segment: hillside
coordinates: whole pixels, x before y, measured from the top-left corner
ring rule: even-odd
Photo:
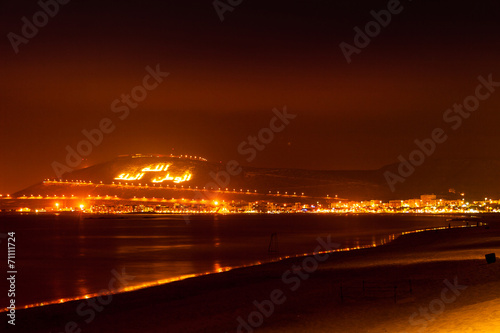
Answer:
[[[63,175],[62,180],[72,184],[65,185],[60,183],[55,188],[51,182],[39,183],[17,192],[12,197],[35,195],[53,195],[61,193],[68,193],[68,187],[77,195],[101,193],[98,186],[110,185],[117,186],[111,190],[107,188],[104,194],[115,195],[124,198],[141,195],[139,184],[144,188],[147,183],[148,193],[161,197],[167,189],[187,192],[186,197],[192,197],[196,189],[216,190],[220,189],[238,192],[274,193],[303,194],[310,197],[335,197],[356,200],[379,199],[383,200],[415,198],[425,193],[434,193],[443,197],[452,198],[464,191],[469,199],[482,199],[486,197],[500,198],[500,160],[482,160],[467,161],[463,160],[428,160],[402,182],[394,183],[395,192],[391,191],[384,175],[388,171],[397,174],[398,164],[389,165],[378,170],[348,171],[335,171],[242,167],[239,173],[228,174],[228,163],[214,163],[199,159],[149,155],[118,157],[110,161]],[[74,186],[76,180],[86,186]],[[450,193],[448,189],[455,189],[456,194]]]

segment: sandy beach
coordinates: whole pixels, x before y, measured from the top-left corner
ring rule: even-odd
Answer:
[[[500,253],[500,223],[492,220],[488,226],[431,231],[405,235],[386,245],[375,248],[297,258],[190,279],[127,293],[117,294],[109,298],[83,300],[17,311],[16,331],[25,332],[299,332],[500,332],[500,262],[486,264],[485,253]],[[336,242],[333,234],[330,243]],[[322,244],[329,244],[325,238]]]

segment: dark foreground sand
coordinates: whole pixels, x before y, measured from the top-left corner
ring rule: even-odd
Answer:
[[[377,248],[329,254],[326,261],[300,258],[181,281],[128,293],[113,295],[111,302],[104,306],[97,304],[96,310],[88,311],[82,317],[75,311],[85,300],[17,311],[16,331],[21,332],[238,332],[260,331],[265,332],[494,332],[500,332],[500,263],[486,264],[484,254],[492,252],[500,253],[500,224],[491,220],[489,229],[482,227],[432,231],[402,236],[391,243]],[[305,265],[310,274],[302,268],[294,270],[293,265],[300,267]],[[254,304],[254,300],[261,304],[261,311]],[[393,285],[397,285],[395,301]],[[341,284],[344,298],[340,297]],[[365,296],[362,289],[365,280]]]

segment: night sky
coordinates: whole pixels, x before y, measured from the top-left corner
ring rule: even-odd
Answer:
[[[432,158],[499,158],[500,89],[488,99],[455,132],[443,122],[443,112],[474,92],[480,74],[500,82],[500,2],[492,0],[460,2],[454,1],[401,1],[401,13],[392,15],[391,22],[358,54],[352,54],[352,62],[348,64],[339,46],[342,41],[353,45],[356,25],[364,30],[364,25],[373,19],[369,11],[386,9],[389,1],[332,1],[322,0],[274,1],[244,0],[220,20],[212,1],[104,1],[73,0],[59,8],[59,12],[15,53],[7,34],[11,32],[21,36],[24,16],[31,22],[35,13],[42,9],[35,1],[4,0],[1,5],[1,70],[0,193],[11,193],[55,175],[51,165],[53,161],[64,163],[67,145],[74,147],[84,138],[82,131],[96,128],[103,117],[111,119],[115,127],[88,156],[82,167],[106,161],[120,154],[146,153],[199,155],[216,162],[234,159],[251,166],[321,169],[375,169],[397,161],[398,154],[407,154],[415,148],[414,140],[427,138],[435,127],[446,128],[450,138],[437,149]],[[273,108],[282,109],[285,104],[289,113],[298,115],[249,163],[236,149],[240,143],[269,125]],[[143,82],[146,66],[155,67],[171,74],[122,120],[111,109],[112,102]]]

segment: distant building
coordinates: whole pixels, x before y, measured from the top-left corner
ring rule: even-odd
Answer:
[[[389,207],[394,208],[398,208],[402,206],[402,200],[390,200],[389,203]]]
[[[420,207],[420,204],[421,200],[419,199],[408,199],[410,200],[406,200],[405,203],[408,207],[415,208]]]
[[[436,200],[436,195],[432,194],[424,194],[420,196],[421,200],[425,202],[429,201]]]

